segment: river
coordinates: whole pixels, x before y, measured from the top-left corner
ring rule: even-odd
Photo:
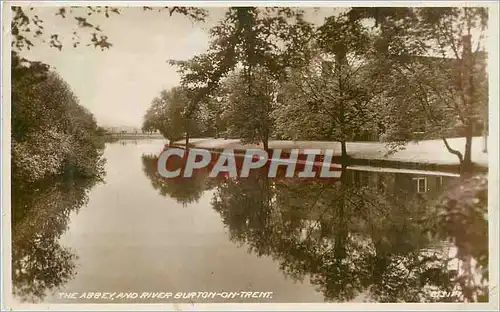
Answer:
[[[439,261],[448,249],[421,229],[426,226],[432,227],[433,217],[425,218],[430,210],[423,204],[428,196],[436,197],[447,183],[452,183],[456,177],[431,174],[379,173],[351,170],[349,187],[339,188],[338,183],[324,182],[273,181],[257,178],[243,181],[211,180],[204,176],[183,181],[162,179],[156,172],[156,159],[165,142],[161,140],[138,140],[108,143],[103,154],[107,160],[105,183],[61,183],[40,191],[27,193],[13,202],[13,210],[31,205],[13,226],[13,287],[16,300],[23,302],[65,303],[174,302],[167,298],[153,298],[145,293],[211,292],[218,295],[209,298],[181,299],[176,302],[297,302],[422,301],[422,289],[429,283],[439,289],[450,289],[450,282],[442,278],[451,271],[439,269]],[[224,292],[268,292],[273,294],[257,298],[242,297],[220,298]],[[86,296],[90,293],[115,293],[113,300]],[[135,293],[138,298],[116,296],[120,293]],[[431,252],[433,259],[422,261],[422,255]],[[339,194],[348,194],[340,200]]]

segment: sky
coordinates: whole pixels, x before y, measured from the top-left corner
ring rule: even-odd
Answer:
[[[196,23],[181,15],[169,16],[168,12],[159,12],[145,11],[140,7],[121,8],[121,14],[109,18],[92,16],[88,17],[89,22],[99,26],[112,44],[111,49],[103,51],[82,45],[76,48],[71,47],[72,32],[78,29],[76,22],[69,17],[63,18],[54,14],[59,10],[55,7],[37,7],[29,13],[38,15],[43,21],[46,33],[58,33],[65,45],[61,51],[35,40],[35,47],[22,53],[24,57],[51,65],[71,87],[73,91],[80,99],[80,103],[92,112],[101,126],[124,126],[140,128],[144,114],[152,101],[162,90],[179,84],[180,78],[175,67],[167,64],[167,60],[172,59],[185,60],[206,50],[209,43],[208,29],[223,17],[227,9],[223,7],[209,7],[209,20],[204,23]],[[306,14],[312,22],[321,23],[332,12],[333,8],[326,8],[316,13],[311,7]],[[79,29],[78,33],[83,42],[89,42],[90,32]]]
[[[154,97],[158,95],[162,89],[173,87],[181,80],[174,67],[167,64],[167,59],[187,59],[207,49],[209,39],[206,25],[195,24],[185,17],[180,15],[169,16],[168,12],[145,12],[140,8],[121,8],[121,15],[114,15],[107,19],[103,17],[91,17],[87,20],[99,26],[113,45],[108,51],[82,45],[74,49],[71,44],[72,32],[77,29],[76,23],[68,17],[64,19],[55,15],[57,8],[52,7],[36,8],[35,13],[43,20],[47,33],[52,32],[60,34],[65,44],[61,52],[47,44],[35,43],[35,48],[22,54],[29,59],[45,62],[53,67],[71,87],[73,91],[80,99],[80,103],[92,112],[101,126],[129,126],[140,127],[143,115]],[[78,34],[84,43],[89,42],[90,31],[79,30]],[[211,10],[214,16],[225,14],[218,8]]]

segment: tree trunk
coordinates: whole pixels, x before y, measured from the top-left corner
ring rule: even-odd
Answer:
[[[344,208],[344,203],[340,203],[338,213],[340,219],[337,224],[337,229],[335,230],[334,253],[335,259],[340,260],[345,259],[346,255],[346,246],[348,233],[347,226],[347,221],[345,217]]]
[[[343,166],[347,165],[348,161],[348,157],[346,145],[346,141],[341,141],[341,165]]]
[[[190,132],[186,131],[185,138],[185,148],[188,148],[189,140],[189,133]]]
[[[342,135],[341,146],[341,163],[343,167],[347,165],[348,158],[346,145],[346,141],[345,118],[344,95],[343,82],[340,75],[343,66],[346,62],[346,56],[345,52],[341,50],[336,55],[336,72],[339,76],[338,80],[339,98],[339,113],[339,119],[340,127]]]
[[[471,171],[472,167],[472,158],[471,160],[472,145],[473,129],[471,124],[469,124],[466,129],[466,140],[465,147],[464,156],[461,169],[463,173],[466,173]]]
[[[263,147],[265,151],[269,151],[269,143],[267,138],[266,138],[262,140],[263,142]]]
[[[474,97],[474,87],[472,65],[473,65],[471,45],[471,36],[467,35],[462,37],[463,43],[463,72],[462,72],[464,99],[464,104],[467,122],[466,123],[466,141],[463,162],[461,168],[462,173],[466,173],[471,171],[472,164],[471,155],[472,144],[473,128],[475,119],[473,117],[473,105],[475,104]]]
[[[386,252],[384,252],[383,247],[380,240],[374,243],[375,247],[375,262],[372,267],[372,275],[375,280],[381,280],[383,277],[384,273],[386,273],[388,269],[390,262],[389,257]]]
[[[340,188],[340,197],[337,202],[337,209],[336,213],[337,215],[337,219],[335,225],[334,255],[336,260],[343,260],[346,256],[346,246],[348,234],[348,222],[345,209],[346,209],[346,198],[347,178],[347,174],[346,167],[342,165],[341,181]]]

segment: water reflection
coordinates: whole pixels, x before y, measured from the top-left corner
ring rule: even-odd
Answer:
[[[219,213],[232,241],[248,247],[249,252],[270,257],[279,263],[284,274],[296,280],[309,279],[323,295],[326,301],[350,301],[361,297],[368,301],[386,302],[487,301],[487,219],[482,215],[487,207],[484,193],[488,191],[485,177],[468,186],[470,198],[457,208],[457,196],[464,194],[462,181],[457,177],[420,174],[374,172],[342,169],[341,179],[305,181],[290,179],[268,179],[265,171],[253,170],[248,178],[233,179],[227,178],[207,179],[207,173],[202,171],[190,178],[164,179],[156,171],[157,157],[143,155],[143,168],[153,185],[163,195],[168,195],[183,203],[197,201],[205,190],[214,188],[212,208]],[[475,284],[471,262],[486,280]],[[459,251],[450,259],[450,253],[453,249]],[[467,230],[463,230],[465,224],[470,226]]]
[[[266,178],[255,177],[236,181],[228,181],[219,185],[213,201],[215,210],[219,211],[225,224],[229,227],[232,238],[249,245],[251,250],[261,255],[268,255],[279,261],[282,269],[287,275],[300,280],[308,276],[313,284],[317,285],[327,301],[350,301],[367,291],[376,301],[420,301],[417,294],[426,282],[432,282],[442,288],[438,281],[424,281],[431,269],[437,274],[447,274],[431,268],[426,270],[427,263],[435,260],[436,255],[419,262],[418,251],[431,243],[419,233],[419,221],[412,222],[421,212],[418,206],[408,202],[404,205],[399,205],[379,190],[374,190],[368,187],[349,187],[348,180],[313,182],[289,182],[285,180],[271,183]],[[395,262],[404,263],[404,270],[412,270],[406,279],[403,274],[394,274]]]
[[[150,180],[153,187],[156,190],[163,196],[169,196],[185,206],[191,203],[198,201],[205,190],[211,186],[207,182],[207,175],[199,173],[193,175],[193,177],[189,179],[178,178],[166,179],[159,175],[157,168],[158,157],[151,155],[143,155],[142,157],[143,171]],[[180,158],[170,158],[174,161],[170,163],[171,171],[179,168],[182,164]]]
[[[29,189],[23,188],[16,188],[13,184],[12,193],[12,273],[13,295],[23,302],[41,302],[48,293],[61,287],[75,276],[75,261],[78,257],[76,253],[60,244],[58,240],[67,229],[71,213],[76,212],[88,202],[88,191],[101,179],[97,178],[91,179],[61,179],[43,182],[36,185],[31,185]]]

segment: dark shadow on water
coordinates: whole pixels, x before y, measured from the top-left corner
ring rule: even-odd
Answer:
[[[100,180],[99,178],[71,179],[56,178],[25,187],[19,188],[13,185],[12,193],[12,273],[13,295],[23,302],[40,302],[51,292],[61,287],[75,276],[75,261],[78,257],[75,252],[60,244],[59,239],[67,229],[70,215],[85,206],[88,200],[88,193]]]
[[[160,195],[169,197],[184,205],[184,206],[198,201],[201,197],[205,190],[209,189],[210,185],[206,174],[194,174],[192,178],[180,178],[164,179],[158,172],[157,167],[158,157],[151,155],[142,155],[142,164],[144,173],[149,179],[154,189],[157,190]],[[181,166],[181,162],[175,163],[171,163],[171,170],[175,170]],[[177,160],[176,158],[172,158],[173,160]]]
[[[152,156],[143,156],[143,170],[161,195],[173,198],[184,204],[196,202],[206,190],[212,189],[214,193],[211,203],[214,210],[218,212],[233,242],[247,247],[248,251],[259,256],[268,256],[278,262],[283,273],[297,281],[309,279],[324,296],[325,301],[341,302],[350,301],[361,296],[367,300],[381,302],[439,302],[488,301],[488,274],[487,179],[484,174],[468,180],[450,176],[364,171],[343,169],[341,178],[328,180],[268,179],[266,170],[253,170],[248,178],[208,178],[208,172],[200,170],[191,178],[165,179],[158,174],[156,165],[159,158]],[[178,159],[171,169],[182,168],[182,158]],[[456,250],[455,255],[449,256],[449,250]]]

